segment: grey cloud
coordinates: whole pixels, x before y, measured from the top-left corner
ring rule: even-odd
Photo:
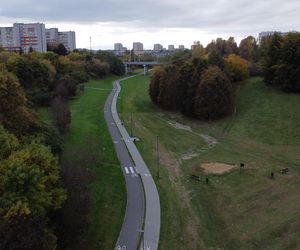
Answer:
[[[11,0],[1,4],[0,11],[0,18],[23,18],[30,19],[34,21],[55,22],[93,23],[98,22],[125,23],[128,25],[137,26],[144,29],[165,28],[196,28],[209,31],[218,32],[256,32],[268,29],[277,29],[286,30],[297,29],[300,24],[300,2],[296,0],[283,1],[279,0],[252,1],[246,0],[188,0],[175,2],[170,0],[152,0],[154,1],[136,0],[61,0],[44,1],[32,0],[23,1],[17,0]]]

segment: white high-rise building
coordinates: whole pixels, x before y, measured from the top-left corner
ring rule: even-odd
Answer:
[[[23,50],[26,54],[31,50],[39,52],[47,52],[47,43],[62,43],[69,51],[73,51],[76,48],[75,33],[74,31],[64,32],[58,32],[58,28],[45,29],[45,25],[42,23],[31,23],[27,24],[21,23],[16,23],[11,27],[0,27],[0,44],[5,50],[10,51],[18,51]]]
[[[76,43],[75,32],[73,31],[69,31],[65,32],[59,32],[58,35],[58,42],[64,45],[68,51],[74,51],[72,50],[76,49]]]
[[[160,44],[154,44],[154,46],[153,50],[156,51],[162,51],[163,50],[163,46]]]
[[[13,28],[15,27],[0,27],[0,44],[5,50],[10,51],[20,51],[20,43],[19,34],[17,34],[15,29]]]
[[[168,45],[168,50],[170,51],[174,51],[175,49],[174,45]]]
[[[114,50],[117,51],[122,51],[123,50],[123,46],[122,43],[115,43],[114,46]]]
[[[31,49],[34,51],[42,52],[46,52],[47,50],[46,42],[45,29],[45,25],[41,23],[32,23],[26,24],[20,23],[16,23],[15,22],[14,27],[18,32],[20,37],[20,43],[22,50],[26,53],[28,53]]]
[[[46,42],[49,43],[58,43],[59,37],[59,33],[57,28],[49,28],[51,29],[46,29]]]
[[[26,24],[20,23],[16,23],[11,27],[5,27],[0,28],[1,34],[0,45],[9,51],[15,51],[22,50],[26,53],[30,51],[31,49],[35,51],[42,52],[46,52],[47,50],[46,46],[45,25],[41,23],[32,23]]]
[[[179,47],[179,50],[184,50],[185,49],[184,45],[179,45],[178,49]]]
[[[144,53],[143,48],[143,44],[139,42],[134,42],[133,45],[133,49],[135,54],[137,55],[142,54]]]

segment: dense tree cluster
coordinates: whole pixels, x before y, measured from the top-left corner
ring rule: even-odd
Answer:
[[[234,90],[233,83],[241,81],[245,79],[249,76],[248,67],[248,62],[232,52],[238,52],[238,48],[232,37],[227,40],[218,39],[210,44],[205,49],[199,43],[195,43],[191,52],[182,52],[174,57],[177,59],[171,59],[170,64],[155,69],[151,77],[149,92],[151,100],[162,108],[172,110],[177,110],[188,116],[196,117],[199,119],[208,120],[220,118],[229,114],[233,110],[234,102]]]
[[[22,143],[13,135],[0,126],[0,141],[1,145],[0,156],[0,245],[1,249],[54,249],[56,244],[56,238],[48,224],[50,215],[60,208],[66,197],[66,193],[60,186],[60,180],[58,162],[51,152],[49,148],[37,141],[32,141],[29,143]]]
[[[66,193],[62,186],[73,194],[73,201],[76,194],[73,184],[70,178],[74,162],[65,167],[66,163],[59,162],[63,143],[60,133],[65,133],[68,129],[71,119],[68,101],[77,94],[77,89],[83,90],[83,83],[90,79],[99,79],[111,73],[118,74],[124,73],[124,67],[122,62],[110,53],[103,52],[91,53],[87,51],[75,52],[65,55],[63,48],[59,47],[54,50],[43,54],[34,52],[27,54],[8,53],[2,50],[0,52],[0,183],[0,249],[55,249],[57,242],[53,229],[58,226],[56,220],[66,198]],[[53,120],[53,125],[44,123],[40,121],[34,111],[35,107],[48,106]],[[79,175],[89,175],[83,170]],[[84,187],[88,184],[84,182],[80,187]],[[58,166],[63,164],[63,171]],[[62,171],[63,179],[59,178]],[[85,199],[79,202],[86,203]],[[75,215],[78,217],[81,210]]]
[[[300,33],[289,33],[283,36],[277,33],[265,40],[263,46],[265,50],[264,58],[264,79],[266,83],[287,92],[300,92]]]

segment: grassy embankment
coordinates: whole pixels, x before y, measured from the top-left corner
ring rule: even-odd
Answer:
[[[117,77],[110,77],[106,79],[97,81],[90,81],[85,84],[85,91],[77,95],[75,99],[70,102],[71,115],[72,119],[69,132],[64,137],[65,144],[62,158],[68,160],[69,155],[74,156],[74,147],[77,152],[90,150],[85,148],[91,143],[93,152],[99,152],[102,163],[95,166],[85,166],[92,171],[92,177],[90,182],[87,187],[90,198],[88,218],[90,225],[86,232],[79,241],[78,246],[76,241],[70,243],[71,248],[98,249],[113,249],[120,231],[126,206],[126,190],[124,178],[115,153],[113,144],[106,125],[103,112],[105,101],[112,88],[112,81]],[[43,110],[38,113],[47,121],[47,116]]]
[[[281,93],[265,86],[260,78],[251,78],[238,91],[237,116],[209,123],[186,118],[177,113],[160,110],[151,103],[148,94],[149,77],[140,76],[123,82],[121,95],[122,105],[118,104],[119,111],[123,111],[123,117],[126,126],[130,128],[130,113],[133,112],[133,133],[142,140],[136,143],[152,172],[156,176],[156,135],[159,135],[161,172],[161,179],[155,179],[160,193],[162,218],[160,249],[213,249],[217,248],[232,249],[296,249],[300,244],[300,108],[300,95]],[[243,162],[246,168],[240,174],[239,167],[228,173],[221,175],[205,174],[200,167],[201,163],[222,162],[238,165]],[[209,177],[209,185],[203,181],[199,182],[189,179],[189,173]],[[219,143],[210,148],[200,135],[208,135],[215,138]],[[280,174],[278,170],[287,166],[291,171],[286,175]],[[275,180],[270,179],[270,172],[275,172]]]

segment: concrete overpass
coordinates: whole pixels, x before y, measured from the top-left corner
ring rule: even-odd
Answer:
[[[148,70],[149,66],[158,65],[164,64],[163,62],[151,61],[141,61],[127,62],[125,61],[123,62],[125,66],[125,72],[126,74],[131,71],[129,70],[130,66],[143,66],[144,68],[144,75],[147,75],[148,74]]]

